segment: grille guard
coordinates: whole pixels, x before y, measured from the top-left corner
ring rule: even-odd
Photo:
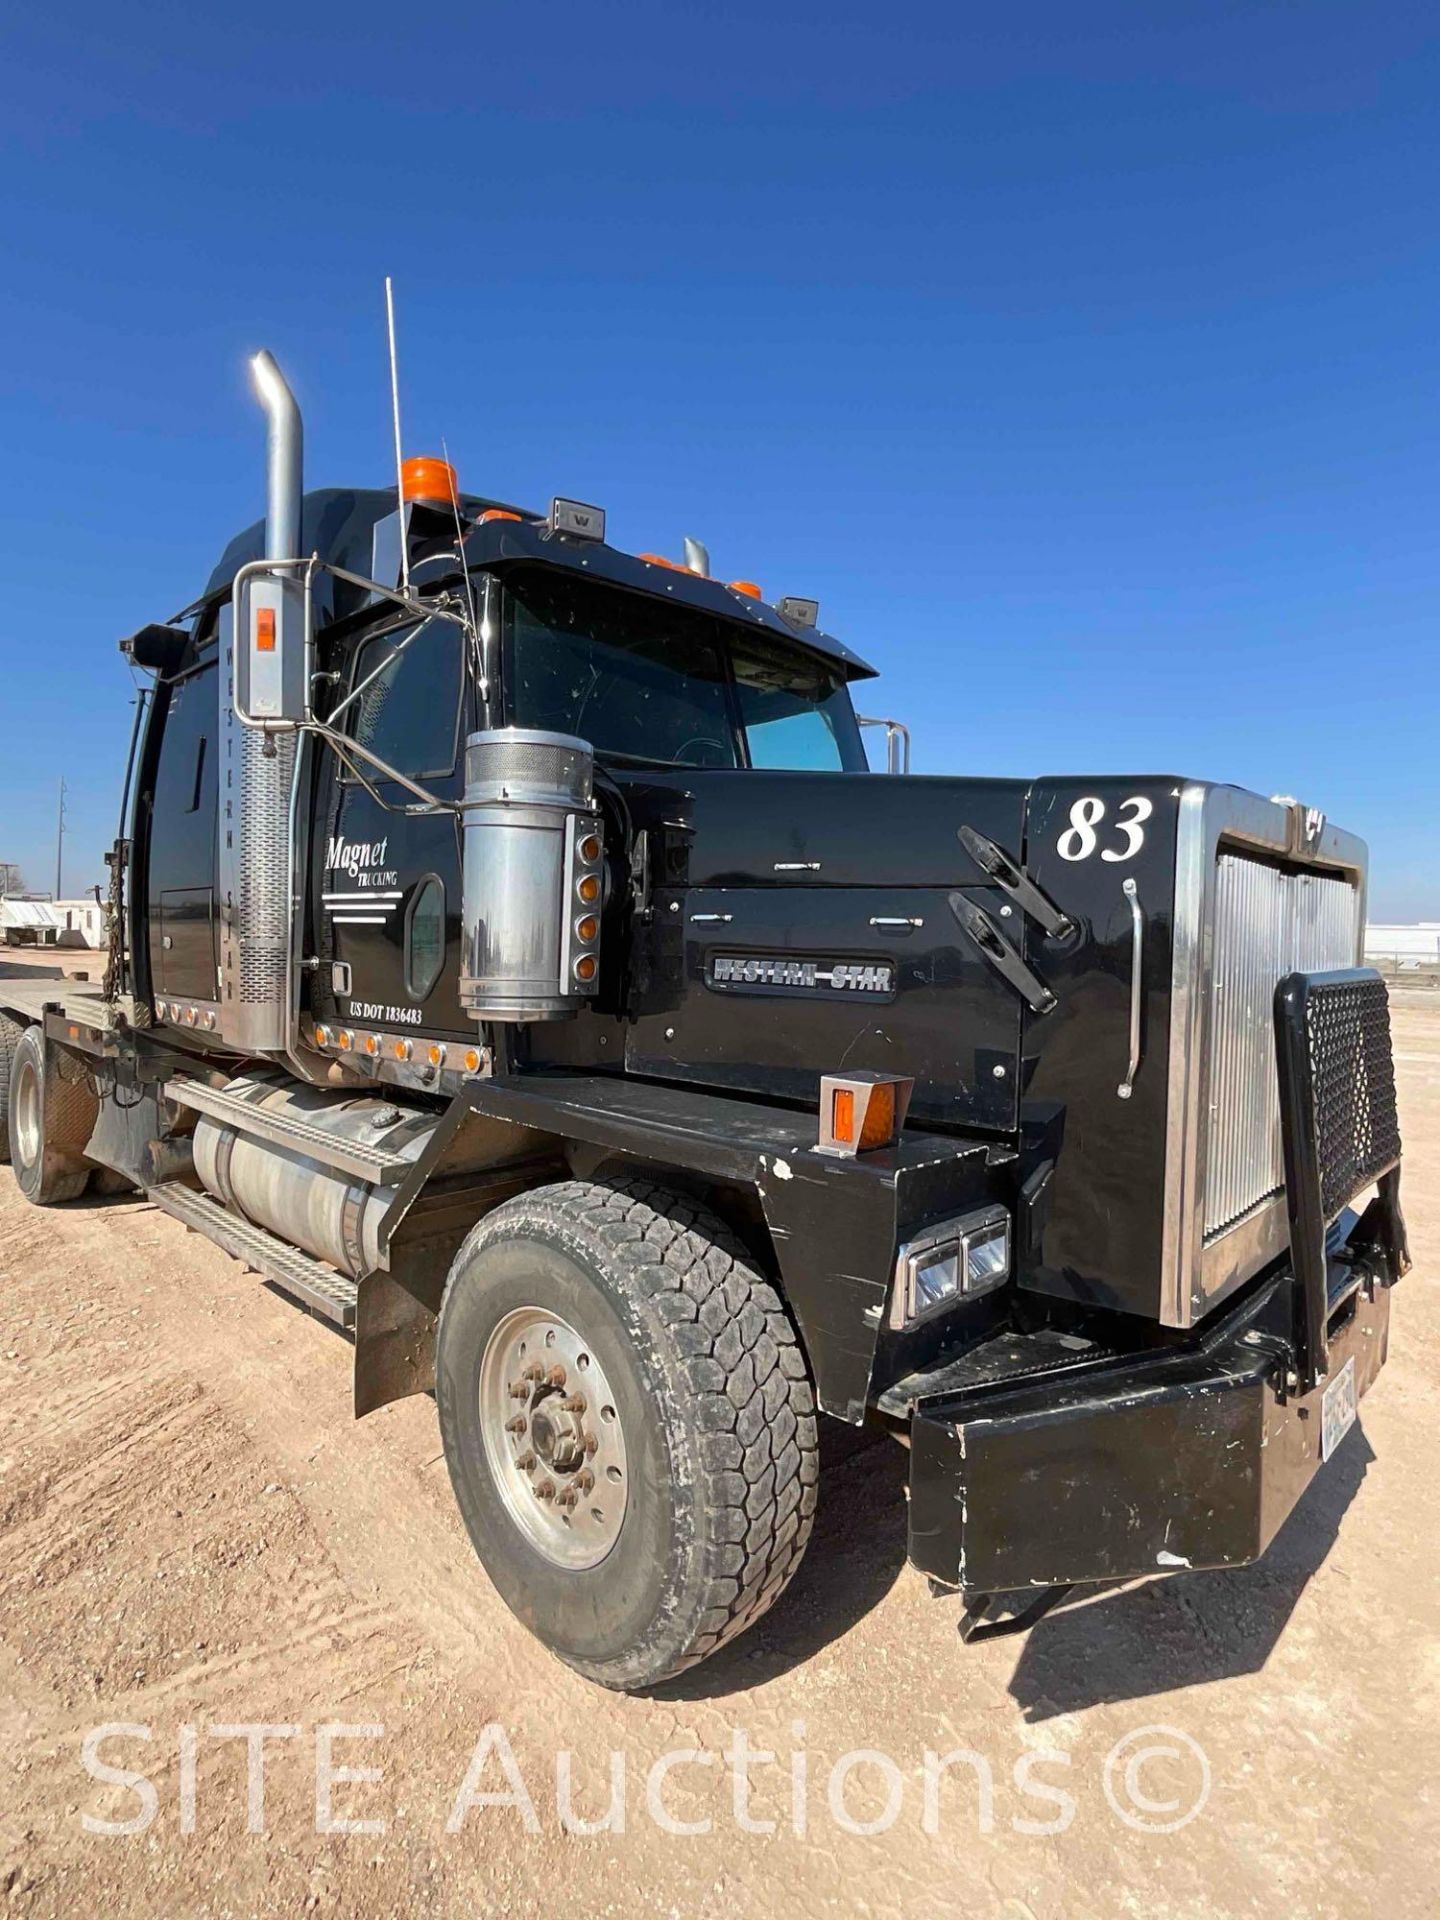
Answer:
[[[1293,973],[1280,982],[1275,997],[1276,1040],[1294,1288],[1297,1368],[1304,1391],[1314,1387],[1326,1372],[1329,1305],[1326,1240],[1330,1225],[1361,1192],[1377,1182],[1380,1192],[1362,1217],[1350,1247],[1382,1256],[1393,1282],[1409,1270],[1410,1263],[1399,1190],[1401,1155],[1387,994],[1379,973],[1364,968],[1321,973]]]

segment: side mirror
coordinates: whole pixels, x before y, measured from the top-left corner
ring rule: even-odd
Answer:
[[[234,700],[237,719],[245,725],[289,731],[312,720],[310,698],[313,664],[313,618],[308,569],[303,577],[271,562],[257,561],[240,568],[234,580]]]

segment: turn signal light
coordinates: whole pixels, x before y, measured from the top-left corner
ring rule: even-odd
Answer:
[[[867,1071],[842,1076],[822,1076],[818,1151],[848,1157],[893,1145],[902,1131],[914,1083],[911,1078]]]
[[[449,462],[434,456],[420,456],[403,461],[401,472],[401,491],[403,500],[447,504],[459,504],[458,478],[454,468]]]

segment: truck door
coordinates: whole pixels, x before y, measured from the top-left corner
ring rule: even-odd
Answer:
[[[320,780],[310,867],[310,907],[321,964],[311,998],[317,1015],[389,1031],[472,1037],[476,1028],[459,1006],[461,832],[457,815],[406,815],[415,795],[357,757],[352,768],[326,749]],[[347,686],[364,689],[337,723],[351,738],[441,798],[458,798],[463,785],[462,746],[468,700],[462,630],[452,621],[436,617],[422,623],[393,621],[362,637],[352,650]]]
[[[151,980],[156,993],[203,1004],[218,1001],[215,905],[218,710],[215,654],[169,686],[150,816],[148,855]]]

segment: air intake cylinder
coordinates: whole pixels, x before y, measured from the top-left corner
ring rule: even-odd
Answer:
[[[601,821],[593,799],[593,751],[589,744],[571,736],[518,728],[481,731],[467,737],[464,804],[463,935],[460,1001],[477,1020],[523,1022],[559,1019],[576,1012],[597,990],[603,881]]]

